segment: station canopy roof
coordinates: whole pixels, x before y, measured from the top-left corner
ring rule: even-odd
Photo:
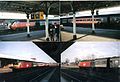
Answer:
[[[52,63],[56,63],[56,61],[54,60],[40,48],[37,46],[32,42],[0,42],[0,58],[14,59],[18,60],[22,60],[31,61],[37,62]]]
[[[61,43],[55,42],[50,42],[52,43],[47,42],[43,43],[39,42],[33,42],[39,47],[52,58],[57,62],[60,63],[60,59],[61,57],[60,56],[62,52],[74,43],[75,42],[59,42]]]
[[[64,62],[65,62],[67,58],[68,60],[69,58],[70,62],[74,62],[75,60],[75,58],[77,58],[81,60],[85,60],[96,59],[102,58],[115,57],[120,57],[120,50],[119,52],[120,46],[120,42],[75,42],[75,43],[71,45],[71,46],[61,53],[61,61]]]
[[[59,9],[57,9],[59,5],[56,5],[59,3],[56,1],[48,1],[50,2],[44,1],[1,1],[0,4],[0,11],[4,11],[7,12],[5,11],[10,12],[19,12],[28,13],[32,13],[42,11],[45,13],[46,13],[46,4],[47,2],[47,6],[48,8],[51,4],[52,6],[50,10],[50,13],[48,14],[57,15],[59,14],[59,10],[58,12]]]
[[[47,2],[47,7],[50,7],[51,4],[53,6],[51,6],[49,14],[54,15],[58,15],[66,13],[72,12],[71,4],[72,5],[74,6],[74,10],[77,11],[89,10],[96,9],[104,8],[109,7],[116,6],[120,5],[120,1],[60,1],[56,0],[50,1],[44,1],[40,0],[42,1],[0,1],[0,11],[14,12],[18,12],[31,13],[35,12],[42,11],[45,13],[46,13],[46,4]]]

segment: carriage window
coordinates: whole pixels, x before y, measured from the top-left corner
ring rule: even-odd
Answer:
[[[101,19],[96,19],[96,21],[101,21]]]
[[[80,18],[78,21],[82,21]]]
[[[72,19],[68,19],[68,23],[71,23],[72,21]]]
[[[90,19],[87,19],[87,21],[90,21]]]
[[[86,21],[86,19],[83,19],[83,21]]]
[[[102,64],[106,64],[108,62],[106,61],[102,61]]]
[[[79,19],[76,21],[83,21],[83,19]]]
[[[67,19],[62,19],[62,23],[67,23]]]

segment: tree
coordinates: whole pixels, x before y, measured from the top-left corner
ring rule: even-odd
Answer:
[[[75,64],[78,65],[79,61],[79,60],[76,56],[75,60]]]
[[[66,57],[65,63],[68,64],[69,64],[70,60],[67,58]]]

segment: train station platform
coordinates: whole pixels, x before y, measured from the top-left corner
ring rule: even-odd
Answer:
[[[103,29],[96,29],[95,32],[97,33],[93,34],[91,32],[91,28],[81,28],[77,27],[76,29],[77,31],[76,36],[77,34],[77,38],[78,39],[74,40],[73,39],[72,27],[64,27],[64,30],[61,31],[61,41],[65,42],[68,41],[120,41],[120,30]],[[5,35],[0,35],[0,41],[33,41],[46,42],[45,37],[45,32],[44,30],[40,30],[38,31],[31,31],[30,33],[31,37],[27,37],[27,33],[26,32],[22,33],[18,33]]]
[[[94,34],[91,33],[91,29],[89,28],[81,28],[77,27],[77,31],[76,36],[77,34],[77,38],[78,39],[74,40],[73,39],[72,27],[64,27],[64,29],[65,30],[61,31],[61,39],[63,42],[70,41],[120,41],[120,30],[105,29],[96,29],[96,33]],[[32,40],[35,41],[45,41],[45,38],[43,37],[41,38]]]
[[[88,28],[78,27],[76,28],[77,32],[76,30],[77,39],[74,41],[114,41],[120,41],[120,30],[105,29],[96,29],[95,32],[97,33],[93,34],[92,35],[92,31],[91,28]],[[62,41],[73,41],[75,40],[73,40],[73,37],[72,28],[73,27],[64,27],[64,29],[61,33],[62,39]]]
[[[5,67],[4,68],[0,68],[0,73],[5,73],[12,72],[12,69]]]
[[[120,41],[120,39],[116,39],[107,37],[98,36],[90,34],[77,34],[77,40],[74,40],[72,39],[73,35],[72,33],[63,31],[62,34],[62,41]]]

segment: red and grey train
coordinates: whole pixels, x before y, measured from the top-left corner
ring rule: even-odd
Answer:
[[[120,67],[120,57],[111,57],[113,58],[102,58],[91,60],[84,60],[79,62],[78,66],[81,67],[107,67],[107,63],[109,63],[110,67]],[[107,60],[109,59],[109,61]]]
[[[32,29],[45,29],[45,20],[36,20],[30,19],[30,20],[29,24],[27,22],[27,20],[23,19],[1,19],[0,24],[0,28],[1,26],[0,30],[2,27],[2,30],[13,29],[11,30],[22,29],[26,29],[27,26],[28,24],[31,30]],[[58,19],[49,19],[49,24],[52,23],[50,24],[58,23],[58,25],[60,20]]]
[[[120,14],[110,14],[108,15],[95,15],[94,18],[94,23],[96,28],[109,29],[115,29],[120,30]],[[76,26],[79,27],[91,28],[92,27],[91,23],[92,25],[92,16],[82,16],[80,17],[76,17]],[[60,23],[65,26],[72,26],[73,24],[73,17],[65,17],[60,19]]]
[[[16,20],[18,21],[14,21],[10,26],[10,28],[14,30],[24,28],[28,27],[26,26],[28,25],[34,29],[35,28],[41,28],[45,29],[45,20],[30,20],[29,24],[25,21],[27,20],[21,21],[23,20]],[[51,19],[49,20],[49,24],[52,23],[50,24],[59,23],[59,20],[57,19]]]
[[[21,62],[16,62],[13,64],[13,68],[16,69],[23,69],[35,67],[55,67],[59,65],[56,63],[47,63],[39,62],[35,62],[23,61],[19,61]]]

